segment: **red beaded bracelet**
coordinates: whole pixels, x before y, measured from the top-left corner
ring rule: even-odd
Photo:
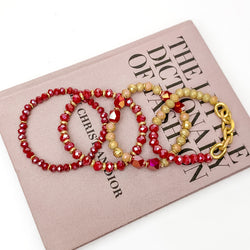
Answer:
[[[73,89],[70,87],[68,88],[59,88],[61,89],[56,88],[53,90],[49,89],[47,93],[44,93],[40,96],[38,96],[34,99],[30,100],[30,102],[24,106],[24,108],[20,117],[21,122],[19,126],[18,133],[19,133],[18,138],[21,142],[20,145],[23,149],[23,152],[26,154],[27,158],[30,158],[33,164],[36,164],[44,170],[49,170],[52,172],[56,172],[68,171],[72,169],[76,170],[84,165],[89,159],[85,157],[85,161],[79,161],[73,162],[69,164],[61,164],[57,165],[48,163],[36,156],[29,146],[26,136],[26,130],[28,127],[27,122],[29,115],[30,117],[31,112],[37,105],[42,103],[50,98],[54,96],[69,94],[76,94],[79,92],[77,89]],[[67,128],[67,121],[68,116],[67,112],[61,115],[61,125],[57,128],[61,133],[61,140],[65,142],[69,139],[67,133],[66,134]],[[74,150],[75,159],[78,159],[79,152]],[[70,105],[66,105],[66,109],[70,110],[73,107]],[[66,146],[69,150],[70,144],[65,144],[65,148]],[[89,153],[93,153],[92,151]],[[91,105],[91,103],[88,104]],[[94,109],[93,105],[92,106]]]

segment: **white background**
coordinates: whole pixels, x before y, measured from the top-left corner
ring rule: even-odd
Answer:
[[[0,90],[5,89],[48,73],[84,60],[156,32],[188,19],[193,20],[249,114],[250,106],[249,90],[250,78],[250,28],[250,9],[247,0],[223,1],[193,1],[165,1],[75,1],[28,1],[0,0]],[[250,168],[235,175],[159,210],[113,232],[81,248],[86,250],[113,249],[152,249],[191,250],[222,249],[250,249]],[[8,155],[2,140],[0,140],[0,160],[1,164],[0,183],[0,249],[37,250],[45,249],[43,245]]]

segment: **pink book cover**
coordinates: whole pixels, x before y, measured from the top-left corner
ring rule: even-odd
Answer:
[[[249,131],[250,119],[195,26],[190,20],[83,62],[5,90],[0,93],[0,131],[42,239],[46,249],[61,250],[74,249],[179,199],[248,167],[249,163],[250,137]],[[130,165],[123,171],[114,171],[110,173],[96,172],[90,166],[64,173],[53,173],[41,170],[24,155],[19,144],[18,135],[19,117],[24,105],[37,96],[51,88],[63,87],[112,89],[117,92],[125,88],[131,83],[144,82],[148,81],[158,84],[165,90],[173,91],[186,86],[214,95],[229,106],[235,123],[234,139],[223,159],[207,163],[184,166],[173,165],[153,171],[144,168],[139,170]],[[70,95],[64,95],[50,99],[33,110],[28,122],[27,137],[30,145],[38,157],[55,164],[72,162],[71,155],[63,149],[57,129],[60,121],[59,116],[64,110],[65,104],[70,101]],[[184,98],[183,102],[193,124],[188,142],[183,148],[182,153],[207,152],[212,145],[222,139],[221,120],[214,114],[212,105]],[[83,102],[75,109],[68,126],[72,141],[85,153],[89,152],[89,148],[95,140],[101,128],[100,119],[96,112]],[[116,137],[121,148],[129,152],[136,141],[138,126],[135,117],[128,107],[121,111],[121,119],[117,126]],[[160,127],[159,142],[168,149],[175,141],[181,127],[179,117],[176,113],[171,111],[166,119]],[[150,92],[134,94],[133,100],[141,106],[149,125],[152,118],[162,104],[160,98]],[[100,161],[115,160],[114,156],[105,142],[97,157]],[[113,108],[113,101],[102,98],[97,101],[108,111]],[[142,155],[146,159],[155,157],[149,145],[144,145]]]

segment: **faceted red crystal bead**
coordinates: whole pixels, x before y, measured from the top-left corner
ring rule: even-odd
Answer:
[[[198,156],[196,154],[192,154],[189,156],[191,160],[192,165],[193,164],[194,164],[198,162]]]
[[[24,148],[28,147],[28,142],[26,141],[22,141],[20,144],[20,146]]]
[[[26,129],[28,127],[27,124],[28,123],[20,123],[19,127],[23,129]]]
[[[105,167],[106,172],[112,172],[114,168],[114,164],[111,162],[107,162],[106,165],[106,169]]]
[[[156,139],[151,139],[149,142],[150,146],[152,146],[152,147],[156,145],[159,145],[159,141]]]
[[[141,107],[138,105],[134,105],[132,108],[132,112],[136,114],[136,113],[141,111]]]
[[[140,168],[144,167],[145,163],[144,159],[140,156],[136,155],[132,157],[131,163],[134,167],[139,168]]]
[[[117,164],[117,169],[120,170],[124,170],[126,165],[125,164],[123,161],[118,161]]]
[[[49,88],[48,93],[50,96],[51,98],[54,94],[54,92],[51,88],[50,90]]]
[[[49,97],[48,97],[47,93],[43,93],[41,96],[43,100],[44,101],[48,100]]]
[[[63,143],[65,140],[70,138],[70,136],[66,133],[62,134],[61,133],[60,139]]]
[[[159,145],[155,145],[153,148],[153,152],[156,154],[159,154],[162,149],[163,148]]]
[[[57,166],[53,164],[54,165],[51,165],[49,169],[51,172],[55,172],[57,170]]]
[[[146,118],[144,115],[138,115],[137,117],[137,121],[138,123],[143,122],[147,119]]]
[[[129,107],[133,102],[133,99],[131,98],[127,98],[125,101],[125,105]]]
[[[75,149],[72,154],[73,158],[75,159],[79,159],[81,157],[82,153],[80,150],[76,149]]]
[[[150,132],[149,134],[149,138],[152,139],[157,139],[158,137],[158,133],[156,132]]]
[[[33,164],[37,164],[39,162],[39,158],[36,156],[32,158],[32,162]]]
[[[71,87],[67,88],[67,92],[68,94],[72,94],[73,93],[73,89],[74,88]]]
[[[175,158],[175,155],[172,153],[168,153],[167,157],[167,161],[170,162],[174,162]]]
[[[32,109],[31,105],[30,104],[26,104],[24,107],[25,110],[31,111]]]
[[[90,165],[92,160],[91,157],[87,156],[86,155],[83,159],[83,161],[82,161],[84,166]]]
[[[176,155],[174,159],[174,160],[177,165],[181,165],[183,162],[183,157],[180,155]]]
[[[69,141],[69,142],[66,143],[64,147],[66,151],[69,151],[74,147],[74,143],[73,143]]]
[[[104,108],[103,107],[99,107],[97,110],[98,113],[101,114],[104,112]]]
[[[183,163],[184,165],[188,165],[191,164],[191,159],[189,155],[184,155],[183,158]]]
[[[175,105],[175,107],[173,108],[175,112],[180,113],[182,112],[182,107],[183,109],[184,105],[182,102],[176,102]]]
[[[105,142],[106,140],[105,136],[99,136],[98,139],[99,140],[102,142]]]
[[[107,89],[105,92],[105,95],[107,98],[111,98],[113,95],[113,91],[111,89]]]
[[[102,146],[102,144],[98,141],[94,143],[94,147],[97,149],[100,149]]]
[[[135,154],[139,155],[140,154],[142,150],[140,146],[138,145],[134,145],[136,146],[133,146],[132,150]]]
[[[118,110],[113,110],[110,112],[109,119],[110,121],[115,123],[119,122],[120,118],[120,111]]]
[[[80,98],[79,94],[74,94],[72,98],[73,102],[75,102],[77,104],[81,102],[81,96]]]
[[[107,131],[105,130],[101,130],[100,133],[101,136],[105,137],[107,133]]]
[[[18,133],[21,134],[25,134],[26,132],[26,130],[21,128],[19,130],[18,128]]]
[[[70,116],[68,114],[64,113],[63,114],[62,113],[60,117],[61,121],[67,121],[68,123]]]
[[[26,139],[26,135],[24,134],[19,134],[18,139],[21,140]]]
[[[98,102],[94,102],[92,105],[92,108],[95,109],[99,106],[99,103]]]
[[[91,91],[88,89],[86,89],[83,91],[83,95],[85,99],[89,99],[91,96]]]
[[[73,162],[71,165],[72,169],[74,170],[78,169],[78,166],[76,162]]]
[[[77,163],[77,166],[80,168],[84,166],[82,161],[79,160]]]
[[[121,94],[117,94],[116,99],[115,97],[114,103],[115,107],[119,108],[120,109],[124,107],[125,105],[125,99]]]
[[[42,164],[42,168],[44,171],[48,169],[49,164],[45,162]]]
[[[72,94],[73,92],[73,96],[75,94],[79,94],[79,90],[77,89],[73,89]]]
[[[41,96],[37,96],[36,98],[36,102],[39,104],[40,104],[44,101],[43,100]]]
[[[94,101],[94,99],[88,99],[87,102],[89,105],[93,105]]]
[[[108,121],[108,118],[104,117],[105,118],[101,118],[101,121],[104,125],[104,123],[108,123],[109,119]]]
[[[143,133],[147,133],[148,129],[149,128],[145,125],[140,125],[139,128],[139,132]]]
[[[30,151],[26,153],[27,158],[30,158],[35,154],[31,151]]]
[[[64,95],[66,92],[65,88],[62,88],[61,86],[60,90],[59,90],[61,95]]]
[[[159,169],[160,165],[160,160],[157,158],[152,158],[154,159],[150,159],[148,160],[148,164],[147,168],[151,170],[155,170]]]
[[[57,88],[55,88],[54,91],[54,95],[58,96],[60,94],[60,90]]]
[[[43,167],[41,166],[43,165],[45,161],[42,159],[40,159],[37,164],[39,167]]]
[[[205,161],[205,157],[204,154],[200,153],[196,156],[198,157],[198,161],[199,163],[203,163]]]
[[[90,153],[91,151],[94,155],[95,154],[99,151],[98,150],[97,148],[93,146],[93,147],[90,148]]]
[[[108,116],[109,115],[105,112],[104,112],[100,114],[100,117],[103,118],[107,118]]]
[[[150,131],[154,132],[158,132],[159,130],[159,126],[155,124],[151,124],[149,128],[150,130]]]
[[[211,154],[207,153],[206,155],[205,153],[205,162],[210,163],[211,162],[213,158],[212,158]]]
[[[96,161],[94,164],[93,168],[95,168],[93,169],[97,171],[101,170],[103,165],[101,161]]]
[[[36,100],[32,99],[31,98],[30,103],[31,103],[33,107],[37,106],[37,104]]]
[[[23,111],[22,109],[22,114],[28,116],[30,115],[30,111],[25,109]]]
[[[142,135],[139,135],[137,138],[137,142],[142,143],[140,144],[145,144],[146,142],[146,137]]]
[[[100,88],[96,88],[94,91],[94,95],[97,97],[101,97],[103,94],[103,92]]]
[[[58,126],[58,130],[59,132],[67,130],[67,125],[65,124],[61,124]]]
[[[29,116],[23,114],[20,116],[20,120],[23,121],[27,121],[28,117]]]
[[[31,149],[29,147],[25,147],[24,149],[23,147],[23,151],[26,155],[28,152],[31,152]],[[29,158],[29,157],[28,156],[28,158]]]
[[[170,96],[172,93],[168,91],[163,91],[161,94],[161,99],[164,101],[168,100],[169,98],[170,100]]]
[[[56,170],[57,172],[61,172],[64,171],[64,166],[60,164],[58,166],[57,164]]]
[[[166,159],[168,155],[168,151],[166,149],[162,149],[159,154],[160,158],[162,158]]]
[[[68,111],[72,113],[73,112],[75,108],[74,105],[71,104],[71,103],[67,103],[69,104],[66,104],[65,109]]]
[[[64,171],[70,171],[70,169],[69,164],[66,164],[62,167],[64,167]]]

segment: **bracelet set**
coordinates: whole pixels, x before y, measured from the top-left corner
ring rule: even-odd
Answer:
[[[156,170],[162,167],[167,167],[170,163],[174,163],[178,165],[187,165],[204,162],[208,163],[215,159],[219,159],[223,157],[226,152],[228,145],[232,143],[234,128],[234,123],[231,113],[226,104],[219,102],[217,97],[189,88],[178,89],[173,93],[162,90],[160,86],[148,82],[144,83],[131,84],[120,93],[115,93],[111,89],[103,90],[99,88],[92,90],[86,89],[82,91],[71,88],[50,89],[45,93],[30,100],[29,104],[25,104],[20,117],[20,121],[18,132],[18,138],[20,141],[20,145],[25,155],[30,159],[32,163],[37,165],[44,170],[49,170],[52,172],[62,172],[77,169],[89,165],[96,171],[103,170],[110,172],[114,170],[124,170],[126,166],[130,164],[137,168],[147,168],[151,170]],[[63,163],[58,165],[49,163],[37,156],[30,147],[26,135],[26,131],[28,127],[27,121],[33,110],[37,105],[42,103],[55,96],[66,94],[71,95],[71,101],[65,105],[65,109],[64,113],[60,115],[60,122],[58,129],[60,136],[60,141],[64,144],[64,149],[70,153],[74,160],[72,163]],[[184,105],[181,101],[182,97],[194,99],[213,105],[216,114],[222,121],[222,130],[223,140],[210,148],[210,152],[187,155],[180,155],[181,148],[185,144],[190,133],[190,129],[192,125],[189,119],[189,114],[184,111]],[[97,140],[90,149],[89,153],[85,154],[79,149],[75,145],[71,140],[68,131],[68,125],[70,118],[79,103],[86,103],[96,110],[103,125]],[[134,114],[138,124],[138,136],[130,152],[125,152],[120,148],[115,136],[116,124],[120,121],[121,111],[124,107],[129,107]],[[158,138],[159,127],[165,119],[171,109],[178,113],[181,124],[181,129],[175,143],[168,149],[163,148],[159,143]],[[143,113],[141,106],[135,103],[132,98],[133,93],[153,91],[154,95],[159,95],[164,103],[153,118],[151,124],[147,126],[146,121],[146,117]],[[106,140],[110,149],[113,150],[113,155],[117,158],[121,158],[116,162],[103,162],[95,160],[95,156]],[[149,143],[153,152],[158,157],[147,159],[141,157],[142,148],[147,139],[148,132]],[[94,99],[103,97],[113,99],[114,107],[108,114],[100,104]]]

